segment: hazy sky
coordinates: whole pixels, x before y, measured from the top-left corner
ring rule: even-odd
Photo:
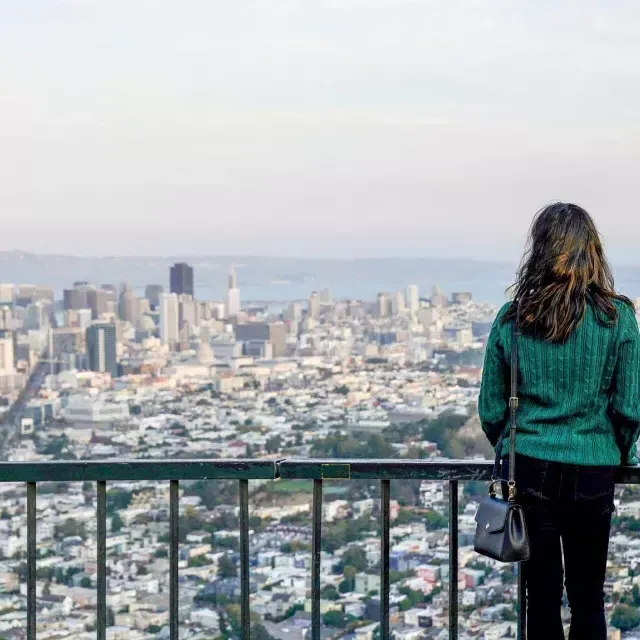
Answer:
[[[253,0],[0,0],[0,248],[83,254],[247,254],[317,256],[460,256],[513,259],[519,254],[532,212],[554,198],[576,200],[594,213],[614,262],[640,263],[640,217],[637,213],[640,185],[640,6],[636,0],[474,0]]]

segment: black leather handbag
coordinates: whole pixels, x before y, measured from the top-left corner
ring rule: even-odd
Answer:
[[[509,401],[510,416],[509,439],[509,470],[506,500],[502,490],[497,495],[496,488],[497,484],[502,489],[504,481],[501,477],[501,453],[505,433],[502,433],[496,447],[496,455],[488,497],[483,500],[478,509],[475,517],[476,525],[474,548],[476,552],[499,561],[507,563],[527,561],[531,555],[524,511],[520,505],[516,504],[515,461],[516,412],[518,404],[517,387],[517,373],[518,351],[516,337],[516,318],[513,319],[511,335],[511,391]]]

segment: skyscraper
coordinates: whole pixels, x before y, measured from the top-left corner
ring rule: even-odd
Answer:
[[[161,294],[160,299],[160,336],[162,344],[167,345],[171,348],[175,347],[179,340],[179,300],[176,294],[172,293],[170,294]]]
[[[394,315],[402,314],[405,310],[405,300],[404,295],[402,291],[397,291],[394,296],[393,303],[393,311]]]
[[[194,275],[193,268],[187,263],[179,262],[181,263],[175,263],[170,269],[170,293],[194,295]]]
[[[104,314],[108,313],[109,307],[109,294],[105,291],[101,289],[88,290],[87,299],[88,306],[91,310],[93,319],[97,319]]]
[[[136,323],[139,315],[138,299],[134,293],[130,288],[126,288],[122,292],[119,299],[119,310],[118,314],[121,320],[134,324]]]
[[[89,362],[89,366],[92,371],[109,373],[113,377],[117,377],[118,373],[117,368],[116,343],[116,328],[114,323],[95,323],[86,328],[86,345]]]
[[[236,339],[240,342],[246,343],[269,342],[272,347],[273,357],[283,357],[286,353],[286,344],[287,328],[285,324],[281,322],[275,322],[271,323],[263,322],[252,322],[250,323],[240,324],[236,325],[235,330]]]
[[[239,288],[237,286],[237,279],[235,269],[236,268],[232,267],[229,274],[228,285],[226,311],[226,317],[232,317],[238,315],[241,309],[240,292]]]
[[[389,316],[390,297],[389,293],[384,292],[380,292],[377,296],[377,316],[380,318],[384,318]]]
[[[411,314],[416,314],[420,306],[419,295],[419,290],[417,285],[407,285],[406,294],[406,301],[407,307]]]
[[[149,302],[153,310],[159,306],[160,296],[163,292],[163,286],[156,284],[150,284],[145,286],[145,297]]]
[[[1,330],[0,333],[0,375],[2,376],[15,374],[14,349],[14,343],[13,332]]]
[[[320,311],[320,297],[318,293],[314,291],[311,295],[308,300],[308,317],[312,319],[316,319],[319,315]]]

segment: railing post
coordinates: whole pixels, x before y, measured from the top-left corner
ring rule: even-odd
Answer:
[[[458,480],[450,480],[449,483],[449,640],[458,640]]]
[[[380,628],[380,636],[381,640],[389,640],[389,594],[390,590],[389,569],[390,539],[390,480],[381,480],[381,529],[382,533],[381,538],[381,549],[380,570],[381,584],[380,591],[381,595],[380,602],[381,623]]]
[[[97,640],[106,640],[107,613],[106,610],[106,481],[97,481],[97,605],[96,620]]]
[[[169,581],[169,622],[170,640],[179,640],[179,605],[178,582],[179,577],[178,572],[179,536],[179,480],[170,480],[170,539],[169,568],[170,572]]]
[[[239,482],[239,493],[240,511],[239,515],[240,535],[240,569],[241,591],[241,636],[242,640],[249,640],[250,636],[250,586],[249,563],[249,528],[248,505],[249,501],[248,494],[248,480],[242,478]]]
[[[320,640],[320,582],[321,548],[322,510],[322,480],[314,479],[313,484],[312,527],[312,565],[311,588],[312,611],[311,620],[311,640]]]
[[[517,587],[518,591],[517,596],[517,607],[518,627],[517,636],[518,640],[526,640],[527,599],[526,586],[522,563],[517,564]]]
[[[36,640],[36,482],[27,482],[27,640]]]

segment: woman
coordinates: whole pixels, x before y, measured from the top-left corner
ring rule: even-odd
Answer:
[[[636,441],[640,432],[639,332],[632,301],[616,292],[594,221],[584,209],[573,204],[555,203],[539,212],[532,223],[528,248],[513,286],[514,302],[505,304],[497,315],[488,340],[479,403],[481,426],[494,448],[508,425],[511,323],[517,322],[519,399],[515,447],[517,500],[525,508],[532,557],[522,565],[527,586],[528,640],[564,638],[561,610],[564,576],[571,615],[570,640],[607,640],[603,593],[617,465],[637,464]],[[505,437],[501,454],[506,457],[509,440]]]

